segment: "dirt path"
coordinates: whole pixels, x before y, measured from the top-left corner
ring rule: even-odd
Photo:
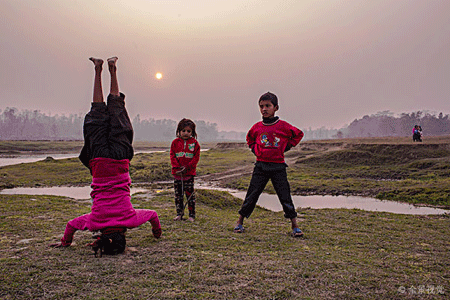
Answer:
[[[217,173],[198,176],[198,180],[211,184],[219,185],[222,183],[232,179],[244,176],[249,176],[253,173],[254,163],[243,166],[235,168],[221,172]],[[297,155],[294,157],[286,158],[286,163],[289,165],[294,164],[298,159]]]
[[[218,184],[224,181],[238,177],[249,175],[251,175],[253,170],[253,164],[245,166],[236,168],[222,172],[218,173],[210,174],[199,176],[197,178],[202,181],[207,182],[214,184],[214,183]]]

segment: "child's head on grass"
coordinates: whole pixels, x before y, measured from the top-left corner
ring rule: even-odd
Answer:
[[[116,255],[124,252],[126,247],[126,240],[125,236],[126,228],[114,228],[106,228],[101,230],[101,234],[93,237],[97,240],[91,244],[94,251],[95,256],[97,256],[97,252],[100,251],[100,258],[103,254],[110,255]]]

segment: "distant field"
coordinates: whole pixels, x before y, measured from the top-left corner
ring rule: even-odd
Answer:
[[[424,139],[424,143],[414,143],[408,138],[375,138],[311,141],[301,142],[297,147],[286,153],[288,165],[288,175],[293,193],[300,195],[355,195],[368,196],[416,204],[450,207],[450,137],[431,137]],[[236,176],[231,176],[229,171],[227,177],[222,180],[222,184],[230,188],[244,189],[248,186],[251,174],[252,166],[236,171]],[[269,184],[266,190],[273,193],[273,187]]]
[[[83,145],[83,141],[0,141],[0,155],[14,155],[27,154],[56,153],[66,153],[79,152]]]
[[[334,142],[349,144],[450,144],[450,135],[446,136],[424,136],[423,142],[413,142],[412,137],[378,137],[356,138],[341,139],[319,140],[314,140],[300,142],[303,143],[310,144],[310,143],[314,144],[316,143],[325,144],[336,143]]]
[[[76,153],[80,151],[84,143],[83,141],[0,141],[0,155],[26,155],[35,154],[58,153]],[[171,142],[158,142],[136,141],[133,144],[135,151],[165,150],[170,148]],[[209,142],[205,143],[202,143],[202,148],[210,148],[215,146],[216,142]]]
[[[0,141],[0,155],[40,154],[51,153],[76,153],[80,151],[84,143],[83,141]],[[144,142],[138,141],[133,144],[135,150],[141,150],[139,151],[166,149],[170,146],[170,142]]]
[[[293,194],[304,195],[358,195],[375,197],[383,199],[449,208],[450,204],[450,137],[428,137],[421,143],[414,143],[408,138],[375,138],[310,141],[302,142],[296,147],[285,154],[289,166],[288,174]],[[212,150],[201,153],[197,171],[198,179],[218,182],[221,186],[245,190],[248,186],[255,158],[244,143],[212,143],[201,146]],[[43,161],[0,168],[0,188],[20,186],[42,186],[80,184],[86,185],[90,183],[90,174],[76,158],[68,159]],[[130,173],[134,183],[151,183],[159,181],[168,181],[172,180],[170,161],[167,153],[139,153],[131,161]],[[81,142],[20,142],[16,145],[11,142],[0,142],[0,151],[39,151],[46,153],[56,149],[72,150],[81,147]],[[168,149],[169,143],[136,142],[135,147],[136,151]],[[265,191],[274,192],[270,183]]]
[[[0,154],[15,153],[41,153],[45,152],[54,153],[67,153],[80,151],[84,141],[4,141],[0,140]],[[306,140],[301,142],[301,145],[317,144],[319,145],[336,144],[450,144],[450,136],[441,136],[435,137],[432,136],[424,138],[422,143],[413,143],[412,138],[408,137],[359,138],[345,139],[315,140]],[[147,149],[164,148],[166,149],[170,147],[170,142],[135,141],[133,145],[136,149],[143,150]],[[206,143],[201,143],[202,148],[210,148],[221,142],[208,142]],[[239,142],[222,143],[224,144],[233,145],[245,145],[245,141]]]

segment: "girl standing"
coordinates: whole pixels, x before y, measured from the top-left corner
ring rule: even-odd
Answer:
[[[177,216],[173,219],[176,221],[181,220],[184,214],[184,194],[186,194],[189,213],[189,221],[193,222],[195,219],[195,205],[194,182],[194,177],[196,174],[196,167],[199,160],[200,152],[200,146],[196,139],[197,138],[196,127],[195,123],[192,120],[183,118],[178,124],[176,131],[176,137],[172,142],[170,152],[170,157],[172,168],[172,174],[174,177],[175,203]]]

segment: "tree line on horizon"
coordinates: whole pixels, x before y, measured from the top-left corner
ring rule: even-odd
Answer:
[[[412,128],[416,125],[420,125],[423,129],[424,134],[430,136],[436,136],[450,134],[450,123],[449,116],[442,113],[437,115],[421,111],[409,113],[403,113],[398,116],[394,116],[393,112],[385,111],[370,115],[365,115],[360,119],[356,119],[347,126],[339,129],[320,128],[316,129],[302,129],[305,134],[305,140],[329,139],[368,137],[406,136],[412,135]],[[82,128],[85,114],[55,115],[47,115],[37,110],[21,110],[7,107],[4,111],[0,111],[0,140],[83,140]],[[175,133],[178,122],[170,119],[142,119],[138,115],[132,119],[135,141],[172,141],[175,137]],[[199,141],[245,141],[246,132],[232,132],[218,131],[217,124],[195,119]]]
[[[441,112],[437,115],[431,113],[420,111],[409,113],[403,113],[396,117],[391,111],[383,111],[373,115],[365,115],[360,119],[356,119],[352,122],[350,124],[342,134],[346,137],[350,138],[357,137],[369,137],[412,136],[414,126],[418,125],[422,127],[424,136],[440,136],[450,134],[450,125],[449,114],[445,115]]]
[[[0,111],[0,140],[83,140],[83,130],[84,114],[56,115],[51,116],[36,110],[24,110],[20,111],[15,108],[11,108],[7,107],[4,111]],[[176,129],[178,122],[170,119],[149,119],[141,120],[138,114],[132,121],[134,132],[134,140],[139,141],[170,141],[174,139],[176,135]],[[214,141],[218,139],[219,134],[216,123],[212,123],[199,120],[195,120],[197,133],[202,141]]]

